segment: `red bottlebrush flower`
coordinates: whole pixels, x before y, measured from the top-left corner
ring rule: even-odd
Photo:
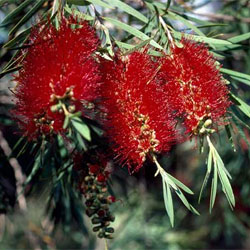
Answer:
[[[52,132],[59,133],[63,131],[63,124],[65,116],[65,110],[60,108],[59,102],[65,101],[67,103],[69,112],[74,112],[82,109],[81,101],[94,101],[98,95],[98,88],[100,84],[100,75],[98,65],[93,56],[99,44],[99,40],[95,33],[95,30],[85,21],[79,21],[73,17],[67,18],[63,18],[58,30],[50,23],[33,28],[30,37],[29,47],[23,51],[26,55],[22,63],[23,67],[15,78],[17,85],[15,90],[16,102],[16,109],[14,112],[18,118],[18,122],[25,135],[32,139],[37,137],[42,134],[47,135]],[[79,28],[75,27],[77,24]]]
[[[147,156],[150,152],[161,152],[169,150],[174,137],[174,122],[163,90],[160,86],[155,78],[159,65],[158,63],[153,61],[147,53],[134,52],[126,57],[118,56],[114,61],[104,62],[102,66],[105,76],[102,92],[104,100],[105,111],[107,112],[107,119],[105,124],[107,133],[114,145],[114,151],[120,158],[122,162],[126,163],[129,167],[134,166],[136,171],[141,167]]]
[[[171,48],[171,54],[162,59],[162,65],[158,77],[164,79],[166,96],[176,113],[176,117],[184,117],[184,124],[188,133],[195,134],[202,134],[206,132],[212,132],[215,124],[224,116],[230,104],[228,96],[228,90],[225,81],[219,71],[219,68],[213,56],[205,46],[206,45],[182,38],[181,43],[184,46],[180,48],[176,46]]]

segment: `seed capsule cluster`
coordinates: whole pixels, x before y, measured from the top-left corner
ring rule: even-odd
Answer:
[[[110,223],[114,221],[115,217],[112,214],[109,209],[109,205],[115,201],[115,197],[108,195],[107,183],[108,177],[110,173],[106,171],[102,172],[98,165],[90,165],[89,167],[88,174],[84,178],[81,184],[81,190],[85,197],[86,213],[91,219],[93,226],[93,231],[98,233],[98,237],[112,239],[112,233],[114,233],[114,228],[110,227]]]

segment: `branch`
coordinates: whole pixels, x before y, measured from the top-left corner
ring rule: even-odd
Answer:
[[[22,173],[21,167],[16,159],[17,158],[11,157],[10,158],[12,151],[8,143],[4,137],[2,132],[0,130],[0,146],[2,149],[5,155],[9,160],[9,162],[13,169],[16,180],[17,190],[17,200],[21,211],[25,211],[27,208],[26,204],[26,200],[22,192],[22,186],[25,180],[25,178]]]

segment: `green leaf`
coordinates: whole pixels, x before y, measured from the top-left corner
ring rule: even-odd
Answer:
[[[134,48],[127,50],[129,51],[125,51],[127,52],[123,54],[126,55],[127,55],[133,52],[138,50],[143,47],[149,44],[152,39],[147,39],[149,40],[146,40],[133,47]]]
[[[66,129],[68,127],[70,120],[69,116],[66,116],[64,120],[63,127],[63,129]]]
[[[20,66],[14,66],[16,67],[5,69],[7,70],[3,70],[1,73],[0,71],[0,78],[7,74],[14,72],[20,69],[22,67]]]
[[[1,25],[5,25],[13,22],[16,16],[18,16],[18,14],[22,12],[28,5],[31,5],[29,4],[35,1],[32,0],[27,0],[23,2],[16,8],[5,17],[1,24]]]
[[[173,203],[171,191],[168,183],[165,183],[164,179],[162,177],[163,190],[164,202],[167,213],[169,217],[172,228],[174,225],[174,214]]]
[[[196,18],[192,16],[182,14],[182,16],[186,17],[184,18],[195,23],[200,24],[206,26],[204,25],[210,26],[208,25],[212,25],[216,24],[214,22],[210,22],[205,20],[199,19],[201,18]],[[226,25],[228,24],[224,24],[222,25]]]
[[[184,195],[181,191],[180,189],[176,190],[175,191],[175,192],[181,200],[183,203],[188,209],[189,210],[191,211],[191,208],[189,203]]]
[[[213,56],[219,60],[222,60],[226,58],[224,55],[219,54],[212,51],[209,52],[213,55]]]
[[[229,140],[234,151],[235,153],[236,151],[235,144],[234,143],[231,130],[229,125],[227,125],[229,124],[225,125],[225,129],[227,134],[228,140]]]
[[[106,2],[107,2],[111,5],[117,7],[123,11],[135,17],[145,23],[147,23],[149,21],[147,17],[146,17],[138,11],[132,7],[125,3],[119,0],[106,0]]]
[[[115,19],[106,17],[103,17],[104,20],[108,21],[119,28],[120,28],[125,31],[139,38],[144,41],[150,39],[150,37],[149,37],[142,32],[133,27],[130,26]],[[150,43],[153,46],[159,49],[163,49],[162,46],[161,46],[153,40],[151,40]]]
[[[225,194],[228,200],[231,207],[235,206],[235,200],[234,195],[232,190],[231,185],[228,178],[230,175],[226,169],[217,151],[213,145],[209,137],[210,136],[207,136],[207,140],[211,153],[212,151],[212,156],[214,164],[214,176],[212,184],[210,202],[210,213],[213,206],[216,194],[217,182],[217,176],[219,173],[219,178],[221,182],[223,191]],[[215,176],[216,173],[216,178]]]
[[[71,121],[76,130],[80,133],[83,137],[84,138],[89,141],[91,141],[91,136],[89,127],[79,118],[77,117],[75,117],[71,119]]]
[[[27,29],[26,29],[19,34],[17,36],[6,43],[4,44],[3,48],[8,48],[8,49],[10,48],[17,47],[17,44],[22,43],[27,39],[29,32],[30,34],[31,27]]]
[[[250,130],[250,126],[240,119],[237,115],[232,112],[232,116],[233,120],[238,128],[240,125],[245,127]]]
[[[83,149],[85,151],[87,151],[87,147],[85,143],[84,142],[84,141],[79,133],[77,133],[76,136],[77,141],[79,144],[82,150]]]
[[[190,211],[195,214],[197,215],[201,215],[200,214],[190,203]]]
[[[235,200],[232,188],[227,176],[227,175],[222,168],[218,167],[219,177],[222,184],[223,190],[226,195],[227,198],[229,202],[232,206],[235,206]]]
[[[92,125],[90,125],[90,126],[95,133],[99,136],[103,136],[104,132],[103,130],[96,126]]]
[[[112,6],[100,0],[86,0],[89,2],[100,6],[105,8],[114,9]]]
[[[168,4],[167,2],[167,5],[163,3],[154,1],[152,1],[153,5],[160,9],[165,10],[163,11],[167,10]]]
[[[165,206],[171,222],[172,227],[174,223],[173,201],[172,203],[171,189],[169,188],[172,188],[183,203],[189,210],[197,214],[199,214],[197,210],[192,206],[189,203],[182,192],[178,187],[177,185],[179,185],[189,192],[193,192],[186,187],[186,186],[170,175],[163,169],[157,160],[156,155],[152,154],[153,161],[156,165],[157,169],[155,176],[157,176],[160,172],[161,178],[162,176],[163,188]]]
[[[91,21],[95,19],[94,17],[79,11],[75,8],[70,8],[67,4],[64,6],[64,10],[70,14],[73,14],[80,17],[81,18],[88,21]]]
[[[230,42],[233,43],[238,43],[242,41],[246,40],[250,38],[250,32],[243,34],[233,37],[227,40]]]
[[[204,36],[206,35],[201,31],[194,25],[191,22],[180,15],[177,14],[170,11],[169,12],[168,10],[167,15],[170,19],[178,20],[180,21],[189,28],[193,30],[193,31],[197,33],[197,35]]]
[[[232,76],[230,76],[231,78],[237,81],[245,84],[249,86],[250,86],[250,81],[245,79]]]
[[[168,0],[166,6],[166,10],[168,10],[170,6],[171,2],[171,0]]]
[[[37,2],[26,14],[11,30],[9,33],[9,35],[13,34],[14,33],[25,23],[41,8],[45,1],[46,0],[41,0]]]
[[[177,179],[169,174],[167,172],[168,177],[179,187],[185,191],[187,193],[192,195],[195,194],[191,191],[193,190],[191,190],[185,185]]]
[[[67,0],[67,3],[70,4],[81,6],[85,6],[90,4],[90,3],[83,0]]]
[[[61,158],[64,159],[68,154],[68,152],[64,144],[64,140],[62,136],[58,134],[57,137],[58,145]]]
[[[4,5],[5,4],[16,4],[16,1],[18,0],[0,0],[0,7]]]
[[[21,63],[24,58],[26,54],[26,53],[21,54],[23,55],[18,56],[18,54],[19,50],[16,50],[13,54],[10,60],[9,61],[4,67],[1,73],[0,74],[0,78],[5,75],[11,72],[19,69],[20,67],[21,69]]]
[[[38,171],[40,169],[41,165],[41,159],[42,161],[41,156],[42,156],[41,152],[41,149],[40,149],[37,154],[37,156],[33,165],[31,173],[30,173],[25,181],[24,186],[26,186],[31,181]]]
[[[211,173],[212,165],[212,153],[210,149],[207,162],[207,171],[202,185],[199,196],[198,202],[199,204],[202,196],[202,194],[204,189],[207,183]]]
[[[241,81],[246,84],[250,86],[250,75],[245,74],[243,73],[228,69],[222,68],[219,70],[223,73],[230,75],[232,78],[241,82]]]
[[[101,26],[101,27],[103,30],[105,34],[105,44],[103,46],[107,44],[107,49],[110,56],[113,57],[114,55],[113,48],[110,36],[109,31],[106,26],[102,25]]]
[[[16,143],[12,149],[12,152],[14,152],[17,147],[26,139],[23,135],[22,137],[20,137],[18,141]]]
[[[133,49],[134,46],[130,44],[118,41],[119,40],[115,40],[115,42],[118,46],[119,48],[126,49]]]
[[[244,114],[250,118],[250,106],[242,100],[234,95],[235,94],[230,93],[230,95],[232,99],[236,104],[236,105]]]
[[[243,49],[244,47],[242,45],[238,44],[232,44],[230,45],[216,46],[215,50],[218,51],[223,51],[221,52],[226,51],[227,51],[239,49]]]
[[[217,184],[218,174],[217,165],[215,161],[214,166],[214,173],[212,181],[211,191],[210,202],[210,209],[209,207],[210,214],[214,205],[217,191]]]
[[[213,48],[213,45],[231,45],[232,43],[228,41],[224,40],[218,39],[207,37],[194,35],[188,34],[183,33],[175,31],[172,31],[175,38],[180,39],[182,38],[182,36],[186,37],[188,39],[195,40],[193,41],[203,42],[208,44],[212,46]]]
[[[197,28],[206,28],[213,27],[224,26],[228,26],[228,24],[220,23],[213,23],[209,24],[206,24],[197,26]]]
[[[225,166],[218,152],[216,151],[218,150],[214,150],[214,156],[215,156],[218,167],[219,168],[223,169],[223,171],[227,174],[228,178],[232,179],[231,175],[230,174],[225,167]]]

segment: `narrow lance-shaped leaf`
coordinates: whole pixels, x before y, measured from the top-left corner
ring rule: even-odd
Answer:
[[[203,42],[208,44],[213,47],[213,45],[231,45],[232,43],[228,41],[219,39],[212,38],[208,37],[193,35],[188,34],[184,34],[180,32],[174,31],[172,31],[174,37],[180,39],[181,39],[182,36],[186,37],[187,39],[191,39],[196,41],[199,42]]]
[[[168,183],[165,183],[164,179],[162,177],[163,190],[164,202],[167,213],[169,217],[172,228],[174,225],[174,214],[173,203],[171,191]]]
[[[37,2],[27,13],[11,30],[9,33],[9,35],[13,34],[14,33],[25,23],[41,8],[45,1],[46,0],[41,0]]]
[[[149,21],[147,17],[146,17],[138,11],[124,2],[119,0],[106,0],[106,2],[107,2],[111,5],[116,7],[125,12],[135,17],[145,23],[147,23]]]
[[[182,187],[184,190],[191,194],[193,193],[192,191],[179,181],[175,178],[166,172],[160,165],[157,160],[156,156],[152,155],[154,163],[155,163],[157,167],[157,171],[155,175],[156,176],[160,173],[162,178],[163,184],[163,190],[165,205],[168,214],[171,222],[172,227],[173,226],[174,220],[173,216],[174,216],[173,210],[173,206],[171,192],[171,188],[174,191],[186,207],[192,212],[198,215],[199,215],[199,212],[191,205],[189,203],[184,195],[178,186]]]
[[[173,182],[187,193],[191,194],[191,195],[195,194],[191,191],[193,190],[191,190],[185,185],[177,179],[169,174],[167,172],[167,175]]]
[[[196,34],[201,36],[205,36],[205,34],[201,31],[194,25],[188,20],[183,17],[182,16],[170,11],[168,11],[166,16],[172,19],[181,21],[181,22],[189,28],[193,30]]]
[[[246,40],[250,38],[250,32],[247,32],[247,33],[236,36],[228,39],[228,41],[232,42],[233,43],[238,43],[242,41]]]
[[[212,153],[210,149],[207,162],[207,171],[202,185],[199,196],[198,202],[200,203],[200,202],[202,195],[204,189],[207,183],[211,173],[212,165]]]
[[[209,208],[210,214],[214,205],[217,191],[217,185],[218,175],[217,164],[218,163],[214,162],[214,167],[213,171],[214,171],[212,182],[211,191],[210,202],[210,206]]]
[[[226,195],[227,198],[230,204],[234,207],[235,205],[235,200],[232,188],[229,180],[227,176],[227,175],[222,168],[218,167],[219,177],[222,184],[223,190]]]
[[[250,86],[250,75],[248,75],[243,73],[228,69],[222,68],[220,70],[221,72],[226,74],[233,78],[234,79],[240,82],[242,82]]]
[[[210,213],[213,206],[215,198],[217,185],[217,175],[219,175],[220,183],[221,181],[223,191],[225,194],[231,207],[235,207],[235,200],[234,196],[229,179],[227,179],[231,177],[227,170],[226,169],[223,162],[220,157],[217,151],[213,145],[209,137],[210,136],[207,136],[207,140],[209,148],[212,154],[212,158],[214,165],[214,176],[212,184],[211,194],[210,205]]]
[[[79,118],[77,117],[75,117],[71,119],[71,121],[74,127],[83,137],[84,138],[89,141],[91,141],[91,136],[89,127]]]
[[[5,25],[9,23],[12,23],[15,17],[19,15],[18,14],[22,12],[25,8],[33,2],[33,0],[27,0],[23,2],[16,8],[5,17],[1,24],[1,25]]]
[[[99,0],[87,0],[87,2],[91,2],[90,3],[98,5],[105,8],[114,9],[113,6],[110,5],[103,1]],[[82,2],[84,2],[83,0]]]
[[[119,21],[115,19],[106,17],[103,17],[103,19],[110,22],[119,28],[120,28],[125,31],[143,40],[147,40],[151,38],[149,37],[142,32],[133,27]],[[159,49],[163,49],[160,45],[153,40],[149,42],[151,43],[150,44],[155,47]]]
[[[233,94],[231,93],[230,95],[232,99],[236,104],[239,109],[247,116],[250,118],[250,106],[247,104],[242,100],[238,97],[237,97]]]
[[[4,44],[3,48],[8,48],[8,49],[12,48],[13,50],[13,47],[17,47],[19,43],[23,44],[23,42],[27,39],[28,35],[30,32],[31,28],[27,28],[29,29],[26,29],[19,34],[17,36],[6,43]]]
[[[149,40],[146,40],[135,46],[131,49],[130,49],[125,53],[123,54],[126,55],[127,55],[133,52],[138,50],[143,47],[149,44],[152,39],[147,39]]]

